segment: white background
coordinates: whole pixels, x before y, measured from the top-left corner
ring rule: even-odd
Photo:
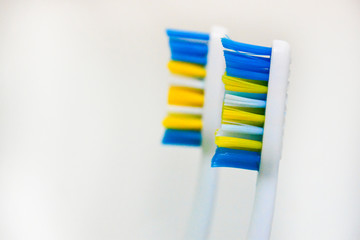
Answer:
[[[360,239],[360,93],[360,4],[359,0],[247,1],[154,1],[8,1],[0,0],[0,240],[93,240],[104,239],[155,240],[182,239],[190,211],[200,153],[198,149],[183,149],[160,146],[163,130],[160,122],[165,115],[167,89],[169,74],[165,65],[170,56],[164,29],[170,27],[192,30],[209,31],[212,24],[220,24],[227,27],[231,38],[239,41],[269,46],[274,38],[288,41],[292,48],[292,63],[284,143],[272,240],[317,240]],[[210,240],[244,239],[250,215],[254,191],[255,173],[236,169],[222,169],[220,173],[219,192]]]

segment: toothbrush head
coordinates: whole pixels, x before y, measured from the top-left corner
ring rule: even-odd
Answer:
[[[264,144],[267,150],[271,144],[271,139],[275,137],[277,155],[279,155],[281,150],[281,144],[283,120],[284,116],[287,79],[289,60],[289,49],[287,43],[280,41],[274,41],[273,48],[258,46],[236,42],[228,38],[223,38],[222,42],[224,49],[224,55],[226,63],[226,71],[222,78],[225,88],[225,93],[223,105],[221,128],[216,131],[215,143],[218,147],[212,161],[212,167],[232,167],[258,171],[265,155],[268,157],[269,153],[264,154]],[[277,53],[275,64],[273,59],[275,48],[285,51],[280,61]],[[281,79],[276,81],[276,76],[280,73],[287,73],[279,78]],[[278,105],[278,109],[274,110],[274,106]],[[268,110],[270,104],[271,106],[271,112]],[[284,64],[279,66],[279,62]]]
[[[168,29],[166,32],[169,38],[169,44],[171,52],[171,59],[168,64],[168,68],[174,77],[170,84],[168,95],[168,113],[166,117],[163,121],[163,125],[166,129],[162,142],[164,144],[187,146],[201,146],[202,113],[202,109],[204,102],[204,87],[203,80],[206,75],[206,69],[208,48],[209,34],[196,32]]]

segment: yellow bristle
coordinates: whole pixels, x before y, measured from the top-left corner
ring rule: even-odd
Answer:
[[[265,118],[265,116],[260,114],[257,114],[245,111],[238,108],[226,106],[223,107],[223,111],[222,120],[225,121],[231,121],[246,124],[254,125],[258,126],[262,126],[264,122]]]
[[[206,69],[201,65],[191,63],[176,61],[171,60],[168,64],[168,69],[169,69],[171,73],[181,75],[188,77],[201,78],[205,78],[206,74]]]
[[[168,99],[168,104],[172,105],[189,106],[198,107],[202,107],[204,102],[204,94],[203,90],[185,87],[171,86],[169,90]]]
[[[182,130],[201,130],[202,127],[202,123],[201,118],[197,117],[193,115],[177,114],[169,114],[163,121],[163,126],[166,128]]]
[[[222,80],[225,85],[225,89],[229,91],[242,92],[253,93],[257,93],[266,94],[268,89],[265,81],[260,81],[245,79],[227,76],[225,72],[222,78]]]
[[[228,148],[235,149],[253,151],[261,151],[262,146],[262,142],[253,140],[238,138],[234,137],[220,136],[216,136],[215,138],[215,142],[218,147]]]

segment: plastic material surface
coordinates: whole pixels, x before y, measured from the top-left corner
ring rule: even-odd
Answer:
[[[271,228],[275,204],[275,200],[278,174],[279,162],[281,157],[282,141],[284,123],[286,99],[286,94],[288,82],[290,59],[290,49],[289,44],[283,41],[275,40],[273,44],[271,60],[270,76],[268,88],[268,92],[263,139],[263,145],[261,155],[261,161],[260,168],[257,180],[257,184],[253,211],[248,236],[248,240],[266,240],[270,238]]]
[[[222,103],[222,99],[224,95],[224,89],[223,84],[219,80],[225,69],[225,65],[220,38],[225,36],[226,30],[221,27],[213,27],[211,31],[211,35],[209,43],[209,47],[207,71],[207,75],[205,79],[205,87],[204,89],[205,95],[203,117],[203,123],[202,134],[203,138],[202,145],[202,159],[200,163],[198,186],[197,186],[195,199],[192,214],[189,223],[188,229],[184,239],[189,240],[205,240],[207,237],[212,217],[213,207],[215,197],[217,178],[217,169],[211,168],[211,159],[216,149],[214,132],[220,125],[220,120]]]

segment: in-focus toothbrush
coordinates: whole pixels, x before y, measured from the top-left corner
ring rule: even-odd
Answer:
[[[224,88],[221,82],[218,80],[224,72],[225,64],[222,54],[221,38],[225,36],[226,30],[221,27],[213,27],[210,34],[197,33],[174,30],[167,30],[171,51],[171,60],[168,65],[169,69],[173,73],[187,78],[178,79],[174,80],[170,83],[168,115],[162,124],[167,128],[162,143],[169,144],[201,146],[202,152],[202,159],[200,163],[198,184],[193,208],[185,238],[188,240],[199,240],[206,239],[212,215],[213,203],[216,188],[217,174],[216,169],[210,168],[211,159],[216,148],[214,141],[215,137],[213,133],[219,126]]]
[[[281,157],[282,140],[284,121],[290,60],[290,48],[287,42],[277,40],[273,41],[272,48],[252,45],[236,42],[228,38],[223,38],[224,55],[226,63],[226,71],[222,78],[225,88],[221,125],[220,129],[216,131],[215,143],[218,147],[212,161],[212,167],[232,167],[258,171],[254,206],[247,240],[265,240],[270,238],[272,220],[274,211],[279,161]]]

